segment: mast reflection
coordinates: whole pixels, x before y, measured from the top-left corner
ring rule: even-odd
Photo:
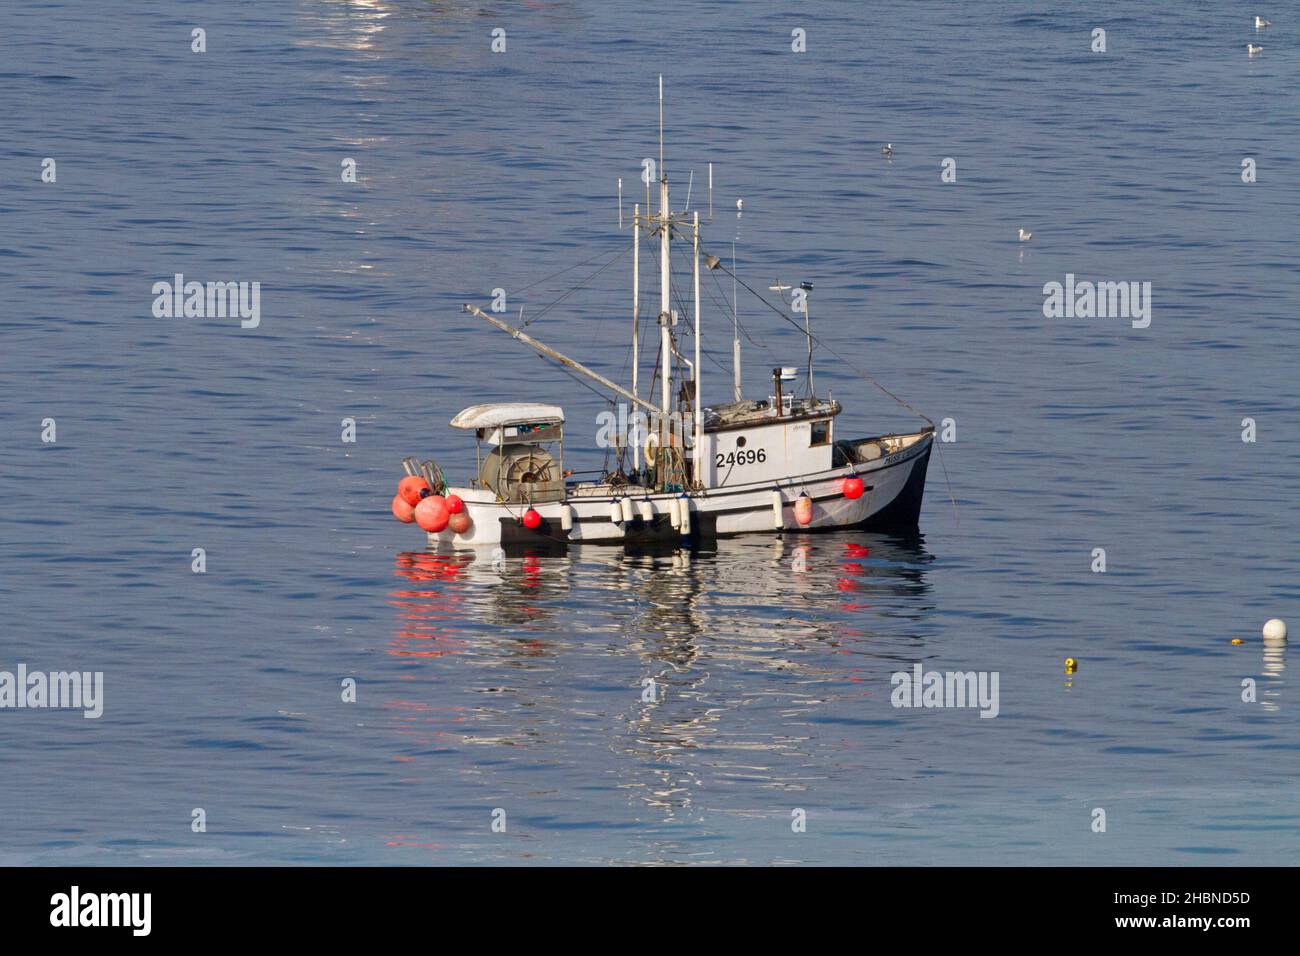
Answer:
[[[704,550],[631,551],[575,546],[560,554],[491,551],[411,552],[396,555],[395,572],[401,584],[389,594],[397,622],[386,653],[434,666],[423,705],[439,708],[452,688],[502,692],[442,731],[467,743],[525,743],[564,753],[578,739],[615,755],[601,764],[609,785],[626,793],[636,821],[662,824],[703,819],[705,795],[733,781],[762,778],[777,791],[803,789],[815,781],[775,778],[771,765],[799,766],[813,735],[805,725],[830,703],[870,696],[866,673],[915,656],[920,621],[933,609],[926,569],[933,559],[920,535],[851,532],[719,540]]]

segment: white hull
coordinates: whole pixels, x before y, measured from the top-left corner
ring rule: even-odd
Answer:
[[[648,493],[638,489],[633,494],[578,488],[566,500],[532,504],[543,520],[537,529],[526,528],[521,520],[529,505],[499,502],[491,491],[474,488],[451,488],[449,492],[461,497],[473,524],[461,535],[448,530],[428,534],[429,544],[445,548],[477,548],[500,545],[563,545],[569,543],[624,544],[783,531],[824,531],[872,524],[876,520],[889,525],[916,525],[933,436],[931,430],[902,438],[911,439],[901,450],[876,459],[801,476],[720,487],[690,494]],[[861,477],[867,490],[856,500],[843,495],[840,483],[848,474]],[[795,501],[806,493],[813,501],[811,521],[801,526],[794,514]],[[625,497],[630,499],[632,520],[613,521],[612,511]],[[689,507],[689,533],[672,522],[674,510]],[[779,527],[773,493],[779,493],[782,501]]]

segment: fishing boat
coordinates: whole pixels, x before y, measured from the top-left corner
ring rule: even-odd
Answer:
[[[809,319],[810,284],[804,282],[792,298],[807,338],[807,368],[772,368],[770,393],[754,399],[742,397],[739,324],[733,306],[732,381],[709,403],[702,374],[701,268],[728,272],[719,257],[701,251],[700,213],[673,212],[663,161],[663,100],[660,80],[660,160],[657,167],[658,211],[633,207],[631,384],[625,388],[493,314],[468,303],[463,308],[622,402],[611,437],[615,460],[594,479],[580,480],[564,468],[564,410],[558,405],[528,401],[527,396],[464,408],[449,421],[452,427],[475,433],[477,472],[468,485],[451,486],[434,459],[407,458],[392,509],[398,520],[417,524],[437,548],[474,548],[516,545],[657,544],[692,546],[710,538],[749,534],[917,527],[935,429],[932,422],[914,432],[843,438],[837,434],[842,404],[815,391],[813,369],[815,338]],[[659,279],[658,346],[649,389],[642,389],[640,255],[643,244],[658,242]],[[671,242],[691,241],[693,307],[690,325],[672,306]]]

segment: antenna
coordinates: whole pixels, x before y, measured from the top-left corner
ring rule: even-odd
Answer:
[[[708,165],[708,186],[709,208],[709,221],[712,222],[713,218],[713,165],[711,161]]]
[[[810,294],[813,289],[813,284],[806,281],[800,282],[800,287],[805,293],[804,300],[805,330],[807,338],[808,352],[808,380],[809,400],[812,401],[815,397],[813,382],[813,338],[810,327],[810,309],[809,304]]]
[[[659,76],[659,173],[661,178],[665,178],[664,165],[664,136],[663,132],[664,128],[663,111],[663,78],[661,73]]]
[[[620,176],[617,181],[618,189],[619,228],[620,230],[624,227],[623,212],[622,187],[622,179]]]
[[[688,181],[688,190],[685,204],[683,212],[689,211],[690,198],[693,185],[693,171],[691,169]]]

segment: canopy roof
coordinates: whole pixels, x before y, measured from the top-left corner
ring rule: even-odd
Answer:
[[[492,403],[476,405],[463,410],[451,420],[450,425],[457,428],[468,429],[491,428],[520,424],[545,423],[562,423],[565,416],[561,407],[547,404],[520,402],[509,403]]]

